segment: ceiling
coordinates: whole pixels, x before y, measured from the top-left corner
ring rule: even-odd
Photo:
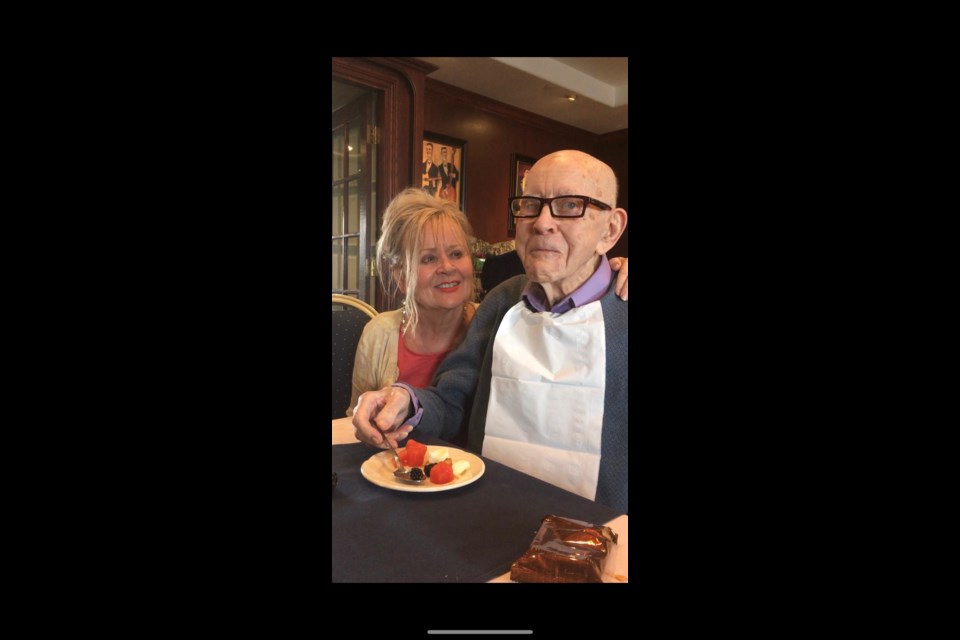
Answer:
[[[627,90],[628,86],[628,57],[563,57],[551,58],[529,57],[519,58],[497,57],[420,57],[418,59],[439,67],[427,77],[596,134],[603,134],[628,128]],[[577,96],[573,102],[567,98],[571,95]]]

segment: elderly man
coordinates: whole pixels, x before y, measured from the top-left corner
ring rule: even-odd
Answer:
[[[617,182],[611,167],[584,152],[567,149],[546,155],[533,166],[527,178],[523,195],[509,200],[516,223],[516,247],[526,272],[495,287],[480,305],[462,343],[438,367],[431,387],[416,390],[402,383],[361,395],[353,420],[358,439],[381,447],[383,436],[401,441],[414,427],[456,443],[467,442],[469,449],[580,495],[627,512],[628,304],[615,296],[615,279],[605,254],[616,244],[627,224],[627,211],[616,206]]]

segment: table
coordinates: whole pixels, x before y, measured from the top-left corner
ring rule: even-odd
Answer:
[[[416,548],[422,545],[424,557],[449,555],[463,561],[456,572],[430,577],[410,574],[403,578],[386,574],[383,581],[461,581],[461,574],[468,581],[510,583],[508,558],[517,559],[532,540],[538,525],[532,522],[529,535],[518,537],[513,516],[522,522],[530,521],[530,514],[513,513],[525,508],[537,513],[554,508],[576,509],[578,513],[616,513],[609,509],[485,458],[486,475],[470,486],[445,492],[417,494],[394,491],[375,486],[360,475],[359,464],[377,452],[373,449],[358,443],[350,417],[332,420],[332,445],[352,445],[334,448],[334,470],[341,479],[334,491],[334,582],[356,582],[377,581],[369,577],[381,567],[397,563],[378,557],[379,549]],[[628,582],[628,515],[600,520],[618,534],[618,542],[604,567],[603,582],[624,583]],[[457,513],[456,522],[438,522],[452,533],[439,540],[427,540],[431,527],[425,520],[437,513]],[[509,502],[519,496],[505,495],[502,507],[491,501],[490,491],[495,487],[508,487],[523,499],[523,505]],[[471,533],[485,537],[490,544],[474,544],[467,549],[456,548],[457,532],[467,538]],[[415,431],[412,438],[427,444],[447,444],[440,440]],[[499,518],[510,541],[493,540],[501,530],[492,525]],[[486,567],[505,563],[506,572],[485,576]],[[464,557],[484,555],[487,565],[472,566]],[[371,529],[378,529],[375,536],[385,544],[362,544],[362,537],[375,537]],[[467,505],[489,510],[493,514],[475,513]],[[340,556],[353,558],[350,562],[337,562]],[[555,512],[559,516],[576,517],[567,512]],[[353,532],[341,530],[348,521]],[[489,483],[486,489],[481,486],[486,479]],[[578,517],[582,520],[599,522],[585,517]],[[477,527],[487,527],[478,534]],[[538,512],[537,500],[543,505]]]

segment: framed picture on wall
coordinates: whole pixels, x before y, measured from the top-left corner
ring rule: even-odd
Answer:
[[[466,143],[460,140],[427,132],[424,132],[422,147],[421,188],[430,194],[456,203],[460,209],[464,211],[464,159]]]
[[[518,196],[523,194],[524,183],[527,173],[536,161],[536,159],[518,154],[513,154],[511,164],[511,180],[510,197]],[[516,229],[515,222],[512,213],[508,206],[508,221],[507,228],[509,237],[514,237]]]

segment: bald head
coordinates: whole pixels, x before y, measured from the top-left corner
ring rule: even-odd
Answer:
[[[554,218],[551,206],[541,206],[538,216],[516,218],[516,248],[528,278],[542,287],[552,305],[581,286],[599,267],[602,257],[617,241],[623,232],[627,219],[626,211],[616,206],[617,184],[613,170],[606,164],[591,155],[575,150],[563,150],[546,155],[533,165],[524,183],[524,195],[545,199],[553,199],[563,196],[583,196],[603,204],[591,202],[584,207],[582,216]]]
[[[545,171],[568,184],[580,184],[582,190],[570,195],[589,195],[615,208],[617,204],[617,181],[614,172],[607,164],[588,154],[577,150],[561,150],[547,155],[536,162],[531,170],[531,175]],[[524,194],[545,196],[550,194],[528,192]]]

